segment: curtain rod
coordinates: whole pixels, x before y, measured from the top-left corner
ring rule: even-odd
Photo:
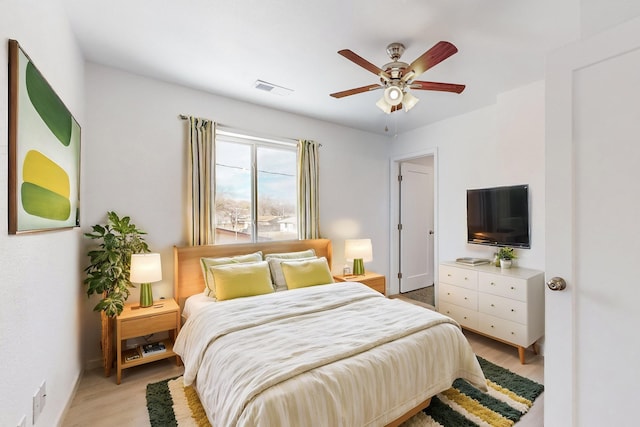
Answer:
[[[178,117],[179,119],[184,120],[190,119],[188,118],[191,117],[183,114],[179,114]],[[291,138],[281,138],[284,140],[294,141],[297,142],[298,140]],[[320,142],[319,147],[322,147],[322,145]],[[267,140],[263,138],[258,138],[258,139],[262,139]],[[251,137],[250,135],[246,135],[246,136]],[[221,126],[224,128],[224,125]],[[279,141],[275,141],[273,142],[277,142]]]

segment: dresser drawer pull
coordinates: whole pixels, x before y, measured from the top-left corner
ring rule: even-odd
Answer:
[[[510,287],[511,290],[515,290],[516,288],[513,286]]]
[[[464,280],[468,280],[468,276],[467,278],[465,275]]]
[[[511,312],[515,312],[515,309],[511,309]]]
[[[489,305],[492,307],[496,307],[495,306],[493,303]]]
[[[464,316],[464,319],[467,320],[468,319],[467,316]]]
[[[449,277],[453,276],[449,273],[446,275]]]
[[[494,328],[494,325],[489,326],[492,328]]]
[[[447,292],[447,295],[451,295],[451,293],[449,292]]]
[[[465,297],[464,296],[464,300],[467,300],[469,298]]]
[[[491,286],[495,286],[495,283],[493,282],[490,283]]]

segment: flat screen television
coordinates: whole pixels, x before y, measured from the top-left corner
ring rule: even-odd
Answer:
[[[528,185],[509,186],[467,190],[467,221],[468,243],[495,246],[509,246],[519,248],[530,248],[529,209]]]

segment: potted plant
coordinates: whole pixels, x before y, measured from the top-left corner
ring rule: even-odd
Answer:
[[[99,248],[88,251],[91,263],[84,271],[88,274],[83,283],[87,286],[87,295],[100,294],[104,296],[94,308],[94,311],[102,311],[109,317],[115,317],[122,312],[126,300],[130,294],[129,288],[134,287],[129,280],[131,254],[149,252],[149,248],[143,237],[146,233],[131,223],[128,216],[120,218],[115,212],[107,212],[108,222],[104,225],[93,225],[93,233],[85,233],[86,237],[100,241]]]
[[[85,233],[86,237],[100,241],[99,248],[88,251],[91,263],[84,271],[88,274],[83,283],[87,286],[87,295],[100,294],[104,296],[93,309],[101,313],[101,322],[102,328],[101,341],[104,373],[108,378],[114,360],[113,347],[113,319],[122,312],[126,300],[130,294],[129,288],[133,286],[129,279],[131,255],[137,253],[149,252],[148,246],[143,237],[146,233],[131,223],[128,216],[121,218],[114,212],[107,212],[107,225],[93,225],[93,233]]]
[[[500,261],[500,268],[510,268],[512,264],[513,259],[517,258],[514,249],[510,247],[501,247],[498,251],[497,256]]]

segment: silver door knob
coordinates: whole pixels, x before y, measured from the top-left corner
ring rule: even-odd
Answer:
[[[566,288],[566,283],[564,279],[560,277],[554,277],[547,281],[546,283],[549,289],[553,291],[558,291],[562,290]]]

